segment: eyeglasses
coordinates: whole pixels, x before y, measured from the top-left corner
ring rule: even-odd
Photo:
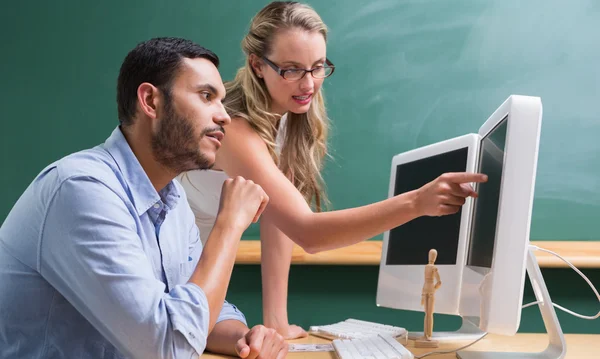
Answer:
[[[324,60],[327,66],[319,66],[309,70],[303,69],[282,69],[274,63],[265,57],[261,58],[276,72],[285,79],[291,81],[296,81],[302,79],[307,73],[311,73],[312,77],[318,79],[322,79],[330,76],[334,72],[335,66],[328,59]]]

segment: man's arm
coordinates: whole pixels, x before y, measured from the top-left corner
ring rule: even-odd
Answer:
[[[230,319],[218,322],[208,337],[206,349],[211,352],[224,354],[228,355],[237,356],[236,347],[236,343],[248,333],[250,329],[243,323],[237,320]]]
[[[262,189],[251,181],[247,181],[240,177],[226,180],[223,185],[219,212],[214,226],[209,236],[195,270],[188,281],[196,284],[206,293],[210,310],[209,332],[211,332],[221,311],[235,261],[241,235],[251,222],[256,222],[268,202],[268,198]]]

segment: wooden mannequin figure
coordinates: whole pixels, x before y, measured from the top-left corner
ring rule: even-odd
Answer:
[[[424,276],[425,278],[422,293],[421,305],[424,306],[425,317],[424,322],[424,336],[415,341],[415,347],[421,347],[434,348],[439,346],[438,341],[432,339],[433,325],[433,318],[435,298],[435,292],[441,285],[441,280],[437,269],[434,264],[437,257],[437,252],[434,248],[429,251],[429,259],[428,263],[425,267],[425,272]]]

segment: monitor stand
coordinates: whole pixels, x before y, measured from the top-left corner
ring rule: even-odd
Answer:
[[[466,340],[471,341],[477,340],[484,334],[475,323],[479,323],[479,317],[467,317],[462,319],[462,326],[456,331],[433,331],[431,339],[440,342],[449,342]],[[410,331],[407,337],[412,340],[416,340],[424,336],[424,332],[414,332]]]
[[[538,304],[549,339],[548,347],[544,351],[536,353],[500,352],[473,351],[465,350],[457,352],[457,357],[461,359],[561,359],[565,357],[566,353],[566,344],[564,336],[553,305],[536,258],[532,250],[528,248],[527,261],[527,272],[531,282]]]

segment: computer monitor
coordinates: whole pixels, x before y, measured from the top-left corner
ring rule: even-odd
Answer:
[[[460,293],[462,273],[466,263],[466,250],[469,231],[469,217],[461,214],[471,212],[472,201],[468,200],[458,213],[440,217],[420,217],[384,233],[384,239],[379,276],[377,298],[378,305],[391,308],[422,311],[421,302],[422,282],[425,266],[428,262],[428,251],[435,247],[438,252],[436,263],[440,275],[444,283],[436,293],[436,313],[459,315]],[[390,197],[419,188],[437,178],[440,174],[448,172],[475,172],[479,140],[477,134],[469,134],[400,154],[393,158],[391,172],[389,192]]]
[[[477,143],[465,162],[475,167],[466,167],[467,171],[480,172],[488,175],[488,182],[475,186],[479,198],[467,200],[460,213],[460,227],[445,227],[462,244],[453,249],[442,245],[434,238],[396,229],[385,234],[378,282],[377,305],[408,310],[424,310],[413,301],[420,296],[423,283],[423,264],[409,264],[397,263],[390,259],[391,247],[402,246],[405,250],[404,256],[428,259],[419,251],[414,251],[406,241],[420,241],[420,246],[437,249],[440,257],[442,251],[450,251],[445,255],[459,258],[450,270],[445,268],[446,264],[436,262],[443,285],[436,293],[435,312],[460,315],[463,319],[463,328],[456,333],[459,338],[464,331],[473,334],[471,323],[483,332],[514,336],[519,328],[526,269],[531,280],[536,298],[545,304],[539,307],[551,340],[547,351],[530,355],[524,353],[488,353],[473,351],[460,351],[457,356],[464,359],[487,358],[561,358],[567,350],[563,335],[534,255],[529,249],[529,237],[542,114],[542,107],[540,98],[512,95],[486,121],[475,136]],[[435,143],[426,152],[423,148],[393,157],[390,195],[400,194],[395,188],[402,189],[409,178],[399,177],[405,170],[431,158],[451,156],[449,150]],[[431,227],[443,226],[443,217],[428,219]],[[440,175],[448,170],[443,166],[426,170]],[[449,291],[441,292],[445,285],[456,286]],[[456,301],[460,304],[455,314],[453,305]],[[418,160],[410,160],[418,153]],[[437,302],[445,303],[440,309]],[[400,286],[407,289],[391,289]],[[401,237],[395,233],[405,233]]]
[[[480,318],[480,328],[484,331],[507,335],[514,335],[519,327],[525,278],[527,253],[528,249],[542,109],[540,99],[524,97],[511,97],[495,111],[480,129],[481,146],[478,161],[478,171],[488,175],[488,182],[474,186],[479,195],[474,201],[470,231],[466,265],[463,275],[460,312],[463,316],[476,316]]]

